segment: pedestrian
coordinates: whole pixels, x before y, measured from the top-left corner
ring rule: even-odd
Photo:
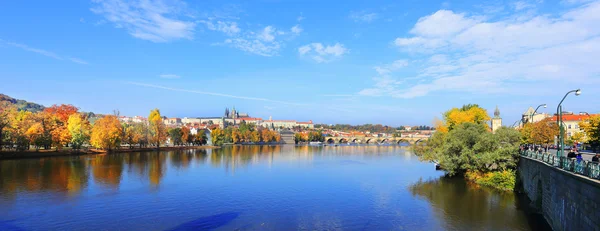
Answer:
[[[570,158],[576,158],[577,156],[573,150],[572,150],[568,153],[567,157]]]
[[[582,157],[580,152],[577,152],[576,157],[576,158],[578,162],[582,160]]]
[[[596,162],[597,164],[600,160],[600,154],[596,154],[593,158],[592,156],[592,162]]]

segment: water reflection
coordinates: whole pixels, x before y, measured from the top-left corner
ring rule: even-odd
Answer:
[[[234,146],[213,150],[191,150],[160,152],[146,152],[67,157],[56,157],[36,159],[10,160],[0,161],[0,191],[10,196],[20,191],[43,191],[66,192],[70,195],[75,195],[90,183],[90,171],[94,183],[104,188],[117,189],[122,183],[124,171],[139,179],[148,180],[153,186],[159,186],[168,168],[179,171],[187,171],[193,163],[200,165],[208,163],[213,167],[222,168],[227,172],[234,173],[237,168],[243,168],[256,163],[266,163],[271,168],[276,161],[311,161],[316,156],[350,156],[354,155],[375,156],[387,155],[397,149],[402,150],[400,146],[351,146],[329,147],[295,146]],[[412,155],[408,152],[404,152],[404,157],[410,159]]]
[[[438,178],[442,173],[435,171],[431,164],[421,162],[402,146],[349,146],[327,147],[297,146],[233,146],[212,150],[194,150],[130,153],[0,161],[0,231],[9,227],[22,227],[28,230],[77,230],[83,228],[93,230],[159,230],[178,229],[265,230],[477,230],[523,230],[536,229],[535,222],[517,206],[519,202],[513,194],[501,194],[469,185],[460,179]],[[420,177],[437,180],[423,181]]]
[[[426,199],[435,209],[433,210],[438,220],[444,221],[445,229],[450,230],[548,230],[549,228],[540,217],[525,216],[526,210],[520,209],[525,202],[514,193],[503,193],[467,182],[459,177],[441,177],[437,179],[425,181],[421,180],[409,186],[409,191],[414,195]]]

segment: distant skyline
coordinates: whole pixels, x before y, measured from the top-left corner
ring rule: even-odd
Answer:
[[[226,107],[233,107],[256,117],[345,124],[429,125],[446,110],[470,103],[480,104],[492,117],[495,106],[499,108],[504,125],[512,125],[528,107],[545,103],[549,106],[539,112],[555,114],[557,104],[567,91],[581,87],[582,95],[570,95],[563,104],[564,111],[599,113],[600,98],[600,1],[573,0],[489,1],[346,1],[342,4],[334,1],[200,1],[158,0],[125,1],[115,0],[94,0],[90,1],[0,1],[0,20],[5,22],[0,33],[0,92],[12,97],[46,105],[66,103],[97,113],[110,113],[115,109],[128,116],[147,116],[152,108],[159,108],[167,117],[189,117],[222,115]]]

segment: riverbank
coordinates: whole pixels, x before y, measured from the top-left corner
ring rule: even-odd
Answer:
[[[181,150],[200,149],[216,149],[221,147],[215,146],[173,146],[171,147],[160,147],[158,150],[156,147],[140,148],[125,148],[108,151],[108,150],[93,149],[76,151],[72,150],[63,150],[59,151],[53,150],[23,151],[24,152],[6,151],[0,151],[0,160],[11,159],[41,158],[43,157],[66,156],[91,155],[97,154],[118,153],[140,152],[163,151]]]

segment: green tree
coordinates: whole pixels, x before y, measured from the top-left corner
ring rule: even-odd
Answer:
[[[183,140],[182,139],[183,134],[181,128],[173,128],[168,131],[168,132],[170,139],[171,137],[171,143],[172,141],[173,145],[181,145]]]
[[[156,145],[157,148],[160,147],[160,143],[165,141],[167,133],[165,124],[163,122],[159,109],[153,109],[155,110],[151,110],[148,120],[150,125],[150,133],[152,138],[152,142]]]

